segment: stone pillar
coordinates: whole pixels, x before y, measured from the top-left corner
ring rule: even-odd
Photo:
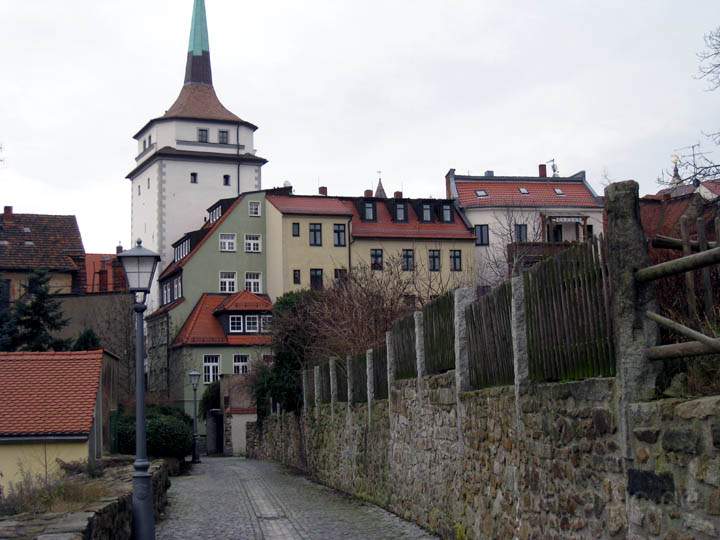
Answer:
[[[393,384],[395,380],[396,364],[394,353],[393,340],[391,331],[386,331],[386,344],[387,370],[388,392],[388,413],[390,417],[391,427],[392,427],[392,392]],[[392,435],[392,428],[391,432]]]
[[[527,346],[527,333],[525,303],[524,278],[521,274],[512,276],[511,283],[511,326],[513,353],[516,420],[516,428],[519,434],[523,429],[524,425],[522,421],[522,408],[521,403],[530,386],[529,369],[529,360]]]
[[[347,405],[349,409],[352,405],[353,395],[353,382],[354,384],[353,376],[351,368],[351,357],[349,354],[346,358],[347,387]]]
[[[309,405],[308,401],[309,393],[309,383],[308,379],[307,370],[303,369],[301,373],[302,377],[303,406],[303,414],[307,416]]]
[[[320,366],[314,366],[314,390],[315,412],[315,416],[317,420],[319,418],[320,410]]]
[[[458,394],[470,389],[469,372],[469,362],[467,346],[467,327],[465,313],[466,308],[475,300],[475,291],[471,288],[459,288],[454,291],[454,340],[455,362],[456,389]]]
[[[423,311],[414,311],[415,335],[416,360],[417,380],[417,387],[418,399],[421,400],[421,381],[426,372],[424,341],[424,328]]]
[[[337,383],[336,360],[333,356],[329,360],[329,371],[330,383],[331,405],[331,418],[334,418],[334,411],[337,400]]]
[[[373,349],[368,349],[366,352],[366,373],[367,385],[368,423],[368,427],[370,424],[372,403],[374,399],[374,380],[373,357]]]
[[[626,459],[633,460],[629,443],[630,429],[628,422],[629,405],[635,402],[651,400],[655,395],[655,384],[662,365],[647,360],[645,354],[647,347],[656,345],[658,338],[657,325],[643,316],[646,310],[657,311],[653,284],[639,284],[634,277],[635,271],[650,264],[645,235],[640,221],[638,184],[633,181],[612,183],[605,191],[605,202],[608,219],[607,248],[612,295],[611,302],[611,314],[614,325],[614,336],[619,404],[619,422],[621,441]]]

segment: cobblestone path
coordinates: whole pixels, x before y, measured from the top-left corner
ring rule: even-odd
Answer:
[[[206,458],[195,467],[190,475],[173,478],[165,519],[158,524],[157,536],[158,540],[233,539],[328,539],[426,539],[435,538],[420,528],[377,507],[352,498],[293,474],[277,464],[236,458]]]

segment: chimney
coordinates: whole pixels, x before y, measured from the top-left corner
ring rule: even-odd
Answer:
[[[485,177],[494,177],[494,171],[492,170],[486,170],[484,174]]]
[[[402,191],[398,191],[394,192],[394,198],[397,199],[401,199],[403,198],[403,194]]]
[[[364,193],[364,197],[367,198],[372,198],[373,196],[373,191],[371,190],[365,190]]]
[[[325,186],[320,186],[319,189],[319,195],[327,197],[328,193],[327,187]]]
[[[127,291],[128,286],[126,280],[124,270],[119,258],[115,257],[112,261],[111,265],[112,267],[112,291]]]
[[[4,212],[3,214],[5,223],[8,223],[12,222],[13,211],[13,207],[11,206],[4,206]]]
[[[106,267],[104,261],[101,269],[97,272],[98,276],[98,292],[104,293],[108,291],[108,271]]]
[[[539,170],[539,177],[542,178],[547,178],[547,165],[545,164],[539,164],[538,168]]]

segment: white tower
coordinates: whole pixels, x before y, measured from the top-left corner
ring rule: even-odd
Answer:
[[[184,85],[176,101],[164,115],[151,120],[133,137],[139,142],[135,168],[126,176],[132,183],[131,241],[141,237],[144,246],[159,253],[162,257],[158,273],[173,260],[173,250],[171,244],[187,232],[201,227],[207,208],[220,199],[234,197],[242,192],[261,189],[261,167],[267,161],[256,155],[253,139],[256,126],[240,118],[224,107],[218,98],[213,87],[206,16],[204,0],[195,0],[192,19]],[[147,304],[149,314],[160,305],[156,281]]]

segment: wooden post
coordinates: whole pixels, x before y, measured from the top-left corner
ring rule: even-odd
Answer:
[[[387,365],[388,405],[388,411],[391,427],[392,428],[392,392],[393,384],[395,380],[396,366],[395,353],[393,343],[392,331],[386,331],[386,349]],[[391,435],[394,430],[391,429]]]
[[[417,388],[418,400],[421,400],[421,384],[423,376],[426,374],[425,351],[424,340],[424,328],[423,311],[414,311],[415,335],[416,362],[417,380]]]
[[[337,379],[336,362],[336,358],[332,357],[329,360],[330,391],[331,413],[331,418],[334,418],[334,410],[336,405],[337,399]]]
[[[373,359],[373,349],[368,349],[366,352],[366,380],[367,402],[368,409],[367,413],[368,423],[368,427],[370,427],[372,403],[374,399],[374,382]]]
[[[317,420],[319,418],[320,410],[320,383],[321,385],[320,376],[320,366],[314,366],[314,386],[315,416]]]
[[[511,328],[513,353],[516,427],[519,432],[523,429],[522,414],[522,398],[528,391],[530,385],[529,366],[529,359],[527,343],[527,326],[525,306],[525,289],[524,285],[525,279],[523,275],[514,275],[511,280]]]
[[[704,311],[706,320],[711,321],[713,317],[714,304],[710,274],[710,268],[707,266],[701,270],[703,289]],[[702,252],[708,250],[708,246],[705,228],[705,222],[703,217],[696,218],[699,247]]]
[[[458,394],[470,390],[469,360],[467,346],[467,325],[465,313],[466,308],[474,301],[474,289],[470,288],[459,288],[454,291],[454,341],[455,363],[456,390]]]
[[[302,380],[303,402],[303,411],[304,415],[307,415],[309,407],[309,387],[308,374],[306,368],[301,371]]]
[[[635,278],[636,271],[649,265],[650,261],[647,249],[647,243],[640,219],[638,183],[632,181],[612,183],[605,191],[606,210],[608,217],[608,259],[612,293],[611,303],[614,325],[614,342],[617,371],[616,383],[618,388],[620,440],[624,457],[632,461],[629,440],[629,405],[635,402],[654,399],[656,382],[661,366],[648,360],[646,356],[646,349],[657,344],[658,332],[656,323],[646,319],[645,311],[657,311],[653,282],[640,283]]]
[[[694,274],[693,270],[685,273],[685,279],[687,298],[690,315],[694,320],[699,320],[696,295],[695,291]],[[693,252],[690,244],[690,239],[688,227],[688,216],[681,216],[680,223],[680,228],[682,243],[682,250],[683,256],[688,256]]]
[[[353,402],[353,389],[354,379],[352,369],[352,360],[350,355],[347,355],[346,360],[347,391],[347,404],[348,412],[351,407]]]

